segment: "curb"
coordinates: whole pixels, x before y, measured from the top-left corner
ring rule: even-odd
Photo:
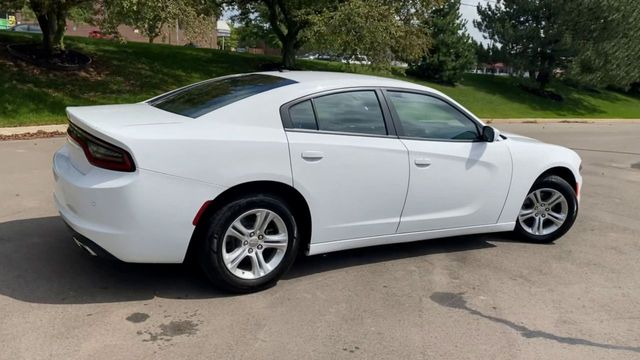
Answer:
[[[30,134],[34,134],[39,132],[50,133],[58,133],[56,132],[65,133],[68,125],[62,124],[60,125],[54,125],[34,126],[18,127],[14,127],[0,128],[0,135],[8,136],[17,135]]]
[[[640,119],[621,119],[611,118],[607,119],[589,118],[518,118],[516,119],[481,119],[487,124],[617,124],[621,123],[625,124],[634,123],[640,123]]]

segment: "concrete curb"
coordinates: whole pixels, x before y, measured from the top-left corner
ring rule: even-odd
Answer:
[[[579,124],[604,124],[627,123],[640,123],[640,119],[601,119],[579,118],[520,118],[516,119],[481,119],[488,124],[509,124],[513,123],[518,124],[538,124],[565,123],[570,124],[574,123]]]
[[[52,125],[34,126],[18,127],[14,127],[0,128],[0,135],[8,136],[34,133],[43,132],[47,133],[60,132],[66,132],[67,126],[65,123],[60,125]]]

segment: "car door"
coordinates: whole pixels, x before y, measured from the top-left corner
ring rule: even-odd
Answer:
[[[510,152],[504,141],[486,142],[480,140],[480,124],[470,118],[460,110],[443,99],[429,94],[405,91],[390,91],[384,91],[395,121],[395,126],[402,141],[409,151],[410,179],[406,202],[398,229],[399,233],[446,229],[495,224],[498,220],[509,190],[512,167]]]
[[[308,201],[312,217],[312,243],[326,242],[383,235],[394,234],[399,223],[408,185],[409,171],[407,150],[395,134],[388,110],[382,107],[381,92],[374,89],[359,89],[325,94],[305,99],[283,106],[282,113],[290,148],[290,157],[294,187],[299,190]]]

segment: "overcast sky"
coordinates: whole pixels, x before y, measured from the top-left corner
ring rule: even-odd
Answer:
[[[462,0],[462,3],[460,9],[462,15],[467,21],[467,29],[470,35],[477,41],[481,41],[487,44],[487,41],[483,39],[482,35],[473,25],[473,20],[478,18],[477,9],[476,7],[478,3],[485,4],[491,0]],[[494,0],[490,2],[495,2]]]

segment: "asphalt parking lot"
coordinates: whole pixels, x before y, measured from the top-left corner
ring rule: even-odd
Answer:
[[[515,242],[505,235],[484,235],[369,248],[300,259],[279,286],[261,293],[231,297],[215,290],[187,266],[115,264],[91,258],[74,245],[53,206],[50,161],[53,153],[65,138],[0,142],[0,359],[252,359],[271,358],[296,359],[640,359],[640,123],[621,124],[545,124],[497,125],[498,129],[519,133],[576,149],[583,158],[584,185],[580,213],[574,228],[554,245],[537,245]]]

